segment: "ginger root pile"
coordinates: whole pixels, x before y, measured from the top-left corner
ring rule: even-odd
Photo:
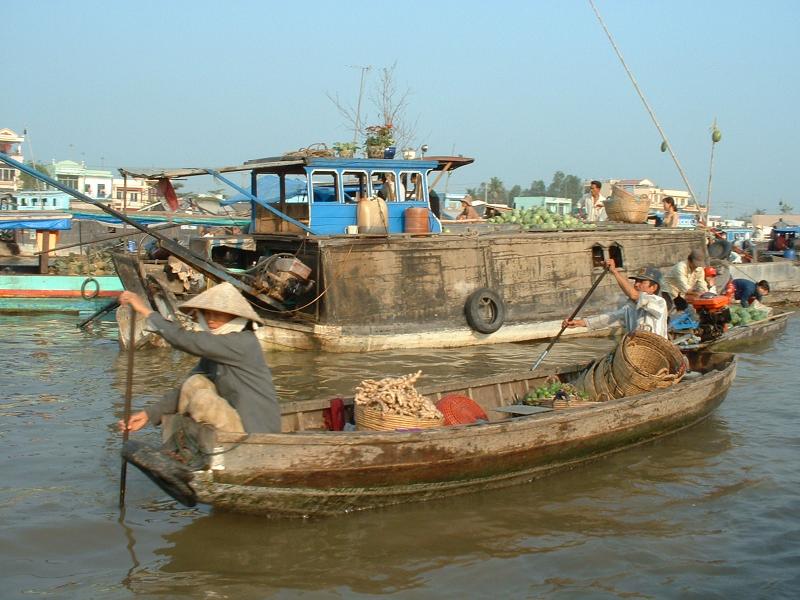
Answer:
[[[370,408],[388,414],[399,415],[423,419],[442,419],[443,415],[432,402],[420,395],[413,386],[423,372],[419,371],[416,373],[397,378],[385,378],[377,381],[373,380],[364,380],[356,389],[354,400],[355,404]]]

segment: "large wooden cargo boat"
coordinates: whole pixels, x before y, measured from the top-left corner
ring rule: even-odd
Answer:
[[[400,348],[435,348],[542,339],[556,334],[564,317],[602,271],[602,260],[613,257],[622,268],[631,271],[646,265],[668,267],[705,244],[704,232],[688,229],[656,229],[648,225],[602,223],[591,229],[526,231],[520,226],[484,223],[442,226],[430,201],[431,190],[442,173],[472,161],[461,157],[438,157],[421,160],[343,159],[264,159],[220,170],[226,172],[250,171],[251,190],[234,187],[253,204],[250,234],[234,237],[193,239],[191,251],[233,272],[242,273],[241,281],[253,283],[252,270],[268,257],[293,257],[309,269],[302,282],[310,285],[301,295],[273,295],[261,304],[268,324],[257,332],[265,346],[344,352],[354,352]],[[344,233],[364,230],[358,215],[363,203],[376,196],[386,177],[405,184],[406,198],[387,198],[385,229],[380,233]],[[622,300],[617,286],[609,279],[598,288],[586,309],[591,314],[613,309]],[[168,179],[198,175],[206,170],[191,169],[159,172],[126,172],[129,176]],[[408,233],[408,210],[423,211],[428,220],[427,232]],[[271,199],[258,196],[264,175],[275,178],[277,192]]]
[[[646,224],[598,223],[590,229],[525,231],[522,226],[479,223],[442,227],[432,190],[445,172],[473,162],[463,157],[428,157],[420,160],[319,158],[291,156],[256,160],[224,168],[141,171],[120,170],[124,176],[151,179],[163,190],[174,179],[210,174],[239,192],[241,199],[251,203],[251,222],[247,236],[195,239],[187,249],[151,230],[164,249],[214,281],[229,281],[247,295],[268,321],[257,333],[265,346],[347,352],[408,348],[436,348],[542,339],[556,335],[564,318],[602,271],[603,260],[611,258],[628,273],[647,265],[665,268],[686,257],[692,249],[705,246],[705,233],[691,229],[657,229]],[[118,273],[127,289],[146,290],[148,274],[160,280],[162,289],[178,283],[173,293],[182,291],[180,282],[170,281],[162,265],[142,264]],[[604,279],[585,308],[586,315],[613,310],[623,299],[614,281]],[[84,201],[97,202],[5,156],[1,159]],[[244,189],[225,177],[229,173],[249,174],[250,190]],[[98,207],[139,228],[136,223],[104,205]],[[152,302],[159,311],[172,302],[172,297]],[[586,334],[586,330],[572,329],[570,335]]]
[[[420,393],[434,402],[450,393],[465,394],[481,405],[489,417],[489,422],[419,430],[326,432],[322,411],[330,405],[328,400],[296,401],[283,405],[283,434],[229,434],[210,431],[203,443],[210,461],[206,469],[195,471],[189,483],[198,500],[220,509],[264,515],[306,516],[332,514],[415,501],[421,501],[507,486],[527,481],[688,427],[703,419],[724,400],[735,374],[735,357],[729,354],[688,354],[692,372],[674,387],[581,407],[508,417],[533,407],[510,407],[554,373],[563,381],[575,381],[582,366],[566,367],[545,373],[526,371],[420,389]],[[165,420],[165,434],[170,434],[171,423]]]

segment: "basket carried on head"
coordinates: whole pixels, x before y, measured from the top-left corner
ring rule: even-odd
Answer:
[[[618,186],[612,185],[612,195],[606,199],[605,204],[606,213],[610,221],[616,221],[630,223],[645,223],[650,209],[650,201],[646,198],[639,198]]]
[[[611,365],[611,372],[618,387],[626,396],[672,386],[680,381],[685,373],[686,365],[684,357],[677,347],[661,336],[648,332],[634,331],[624,337],[616,350]]]

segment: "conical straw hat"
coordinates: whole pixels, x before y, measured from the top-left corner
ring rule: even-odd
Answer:
[[[180,305],[179,309],[184,312],[189,312],[193,309],[209,310],[222,312],[255,321],[263,324],[263,319],[257,314],[249,303],[239,291],[230,282],[224,282],[205,291]]]

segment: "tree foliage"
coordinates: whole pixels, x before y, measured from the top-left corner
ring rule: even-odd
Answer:
[[[783,214],[791,214],[794,210],[793,206],[788,203],[781,200],[778,204],[780,212]]]
[[[550,184],[546,185],[543,180],[533,180],[527,189],[523,189],[520,185],[516,184],[507,190],[501,180],[496,177],[492,177],[489,182],[483,182],[475,188],[469,188],[465,191],[474,198],[494,203],[512,205],[514,198],[521,196],[546,196],[568,198],[576,201],[583,196],[583,180],[575,175],[568,175],[561,171],[556,171],[553,176]]]
[[[24,172],[20,172],[20,178],[23,191],[24,190],[34,190],[45,189],[45,184],[34,177]],[[34,169],[48,175],[51,175],[46,164],[32,161],[27,161],[25,164]]]

